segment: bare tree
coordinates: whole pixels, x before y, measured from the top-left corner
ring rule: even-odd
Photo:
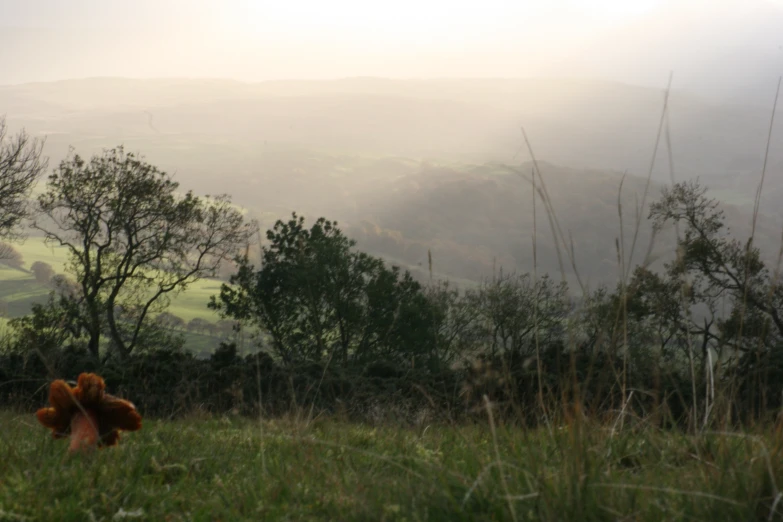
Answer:
[[[29,216],[29,198],[33,187],[36,181],[48,165],[48,160],[42,156],[43,140],[33,139],[24,130],[13,136],[9,136],[4,116],[0,118],[0,238],[7,240],[19,239],[22,235],[19,229],[20,223]],[[0,248],[0,258],[8,252]]]
[[[10,267],[23,270],[24,260],[22,253],[10,243],[0,242],[0,263],[1,263]]]

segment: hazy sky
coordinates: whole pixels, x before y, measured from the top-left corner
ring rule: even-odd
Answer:
[[[350,76],[422,77],[512,77],[538,75],[595,75],[630,81],[665,83],[666,71],[679,68],[687,76],[692,56],[715,56],[714,63],[726,62],[721,53],[737,54],[740,65],[748,67],[748,52],[760,57],[758,67],[771,70],[783,64],[783,0],[536,0],[435,1],[431,0],[272,0],[0,0],[0,84],[99,76],[151,77],[174,76],[231,78],[248,81],[288,78],[332,78]]]

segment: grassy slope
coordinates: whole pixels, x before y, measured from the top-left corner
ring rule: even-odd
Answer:
[[[0,518],[11,520],[111,520],[135,514],[142,520],[650,520],[781,520],[779,513],[770,514],[776,484],[783,479],[783,461],[776,448],[764,447],[773,437],[706,435],[694,438],[648,429],[626,429],[612,435],[608,426],[585,429],[563,428],[553,432],[498,428],[496,445],[488,427],[375,428],[321,420],[307,426],[289,421],[252,422],[239,419],[194,419],[174,422],[146,421],[142,431],[125,435],[119,446],[88,456],[66,457],[66,442],[52,440],[31,414],[0,413]],[[505,471],[505,483],[497,471]]]

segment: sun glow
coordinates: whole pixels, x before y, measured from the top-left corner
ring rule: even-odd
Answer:
[[[637,41],[643,51],[668,45],[673,29],[686,36],[705,24],[704,20],[720,12],[726,25],[759,7],[783,6],[783,0],[476,0],[397,0],[393,2],[369,2],[361,0],[289,0],[282,2],[267,0],[136,0],[131,4],[93,0],[0,2],[0,43],[26,49],[37,59],[12,55],[14,75],[28,80],[103,75],[146,77],[173,76],[226,77],[249,81],[288,78],[332,78],[350,76],[421,77],[445,76],[488,77],[548,74],[557,65],[576,56],[594,56],[595,41],[610,42],[600,50],[600,63],[612,64],[614,53]]]
[[[527,71],[539,64],[560,59],[576,46],[619,24],[645,16],[656,8],[663,0],[586,0],[526,1],[488,0],[483,2],[400,0],[390,3],[368,2],[357,0],[265,2],[228,0],[209,16],[214,29],[225,42],[241,43],[250,59],[267,56],[278,66],[287,67],[297,62],[307,64],[312,77],[355,74],[405,76],[455,75],[453,69],[463,69],[465,75],[516,75],[520,71],[511,71],[501,63],[512,63]],[[509,60],[509,55],[523,54],[524,59]]]
[[[482,2],[399,0],[392,3],[381,3],[358,0],[335,0],[330,2],[299,0],[275,3],[246,0],[225,1],[220,11],[223,24],[227,29],[246,31],[262,36],[271,34],[295,36],[299,38],[319,37],[325,35],[347,38],[366,38],[372,41],[393,40],[403,45],[409,42],[408,38],[445,39],[450,42],[479,34],[483,35],[514,29],[542,31],[556,29],[560,24],[571,27],[578,25],[588,30],[646,15],[663,0],[569,0],[509,2],[505,0],[489,0]]]

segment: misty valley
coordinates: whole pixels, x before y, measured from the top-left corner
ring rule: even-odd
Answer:
[[[654,87],[597,74],[532,76],[526,78],[358,76],[330,79],[246,81],[207,78],[116,76],[0,84],[0,520],[783,520],[783,393],[783,212],[783,153],[778,96],[768,88],[769,71],[760,66],[742,85],[699,89],[687,81]],[[229,22],[229,8],[213,12],[215,28]],[[27,74],[19,59],[4,75]],[[228,64],[241,63],[240,54],[223,53]],[[19,26],[19,42],[31,36]]]

